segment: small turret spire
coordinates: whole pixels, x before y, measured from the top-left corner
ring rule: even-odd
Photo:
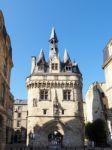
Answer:
[[[65,48],[64,57],[64,61],[63,59],[64,63],[71,62],[69,55],[66,49]]]
[[[54,41],[56,44],[58,41],[57,36],[55,30],[55,28],[53,26],[51,33],[49,41],[52,42]]]
[[[41,62],[39,61],[44,61],[45,63],[45,58],[43,49],[41,49],[40,52],[39,57],[38,55],[37,63]]]
[[[50,43],[50,48],[49,57],[50,59],[56,56],[57,58],[58,56],[58,49],[57,45],[58,41],[56,33],[54,28],[53,26],[51,33],[49,41]]]

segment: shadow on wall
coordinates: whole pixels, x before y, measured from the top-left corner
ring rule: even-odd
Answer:
[[[104,93],[100,87],[99,85],[95,84],[93,88],[93,96],[92,111],[93,121],[100,118],[100,119],[104,119],[106,122],[107,118],[107,112],[109,107],[108,106],[108,100]]]
[[[37,124],[33,129],[33,132],[30,132],[29,137],[29,145],[32,145],[36,143],[38,147],[39,145],[41,147],[46,146],[44,147],[51,145],[55,145],[60,144],[61,146],[63,145],[69,147],[73,147],[75,145],[76,147],[83,146],[84,134],[84,127],[82,121],[77,118],[66,122],[67,123],[63,123],[60,118],[56,118],[46,123],[42,126],[41,127]]]
[[[22,127],[18,130],[12,132],[14,132],[13,135],[13,143],[21,143],[26,144],[27,131],[26,128]]]
[[[97,120],[98,119],[102,119],[106,122],[107,126],[107,131],[108,129],[107,134],[108,134],[107,137],[108,137],[107,139],[107,143],[110,143],[108,144],[112,143],[112,108],[109,108],[108,101],[108,100],[105,94],[101,88],[98,84],[95,84],[93,88],[93,96],[92,111],[93,121]]]

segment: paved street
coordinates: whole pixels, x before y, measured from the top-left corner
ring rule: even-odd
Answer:
[[[91,147],[87,148],[83,149],[85,148],[62,148],[59,146],[54,145],[50,145],[50,147],[48,148],[42,147],[38,148],[40,147],[36,148],[37,147],[33,148],[31,148],[24,146],[26,145],[20,144],[13,144],[15,145],[12,144],[8,145],[7,145],[5,150],[112,150],[112,148],[102,148],[100,147],[90,148]]]

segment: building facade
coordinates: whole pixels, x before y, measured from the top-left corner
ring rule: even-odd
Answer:
[[[104,55],[103,68],[105,76],[106,85],[106,89],[105,93],[108,99],[108,108],[107,112],[108,120],[108,124],[110,136],[109,137],[111,138],[109,138],[112,145],[112,38],[107,44],[105,48],[104,49]]]
[[[13,110],[14,96],[13,97],[12,93],[10,93],[9,98],[7,102],[6,109],[7,114],[6,127],[6,144],[12,144],[13,142]]]
[[[106,121],[107,120],[107,116],[106,114],[108,107],[108,102],[107,98],[105,94],[105,83],[94,82],[94,83],[90,85],[85,97],[85,102],[84,106],[85,104],[84,108],[85,106],[84,110],[85,114],[84,112],[85,123],[90,122],[92,122],[98,119],[102,119]]]
[[[105,48],[104,47],[103,60],[103,67],[102,67],[104,71],[105,77],[105,82],[101,83],[95,82],[91,85],[90,86],[86,94],[85,99],[84,107],[85,123],[90,122],[92,122],[97,119],[100,118],[105,120],[107,124],[108,128],[108,137],[107,142],[112,145],[112,75],[111,77],[112,73],[112,40],[110,40],[107,44]]]
[[[0,150],[4,150],[5,148],[4,149],[6,142],[6,134],[7,122],[11,116],[9,118],[8,112],[9,108],[12,109],[12,99],[10,91],[10,82],[11,70],[13,66],[12,57],[12,51],[10,38],[6,30],[5,25],[4,19],[2,11],[0,11]],[[13,123],[9,123],[11,124],[7,126],[9,126]],[[12,119],[9,120],[12,121]]]
[[[25,100],[16,99],[14,102],[13,109],[13,130],[14,128],[13,141],[15,143],[25,143],[26,145],[26,141],[27,125],[27,114],[28,116],[27,112],[28,114],[27,109],[27,101]]]
[[[45,59],[44,53],[42,48],[38,57],[33,56],[32,59],[31,75],[27,77],[26,82],[27,89],[28,93],[28,107],[27,142],[28,145],[37,146],[47,146],[58,145],[68,147],[79,147],[83,146],[83,138],[84,140],[83,133],[84,135],[83,128],[84,123],[83,120],[83,111],[82,88],[82,75],[80,71],[76,62],[72,62],[66,49],[64,55],[63,61],[60,60],[58,49],[58,41],[56,33],[53,27],[49,41],[50,44],[49,57],[48,63]]]

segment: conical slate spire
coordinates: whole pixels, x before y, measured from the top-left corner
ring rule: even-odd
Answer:
[[[66,49],[65,48],[64,57],[64,63],[71,62],[69,55]]]
[[[38,63],[42,60],[43,61],[45,61],[45,58],[43,48],[42,50],[41,48],[40,53],[38,57],[37,63]]]
[[[51,33],[49,41],[50,41],[54,40],[56,44],[58,41],[57,36],[55,30],[53,26]]]

